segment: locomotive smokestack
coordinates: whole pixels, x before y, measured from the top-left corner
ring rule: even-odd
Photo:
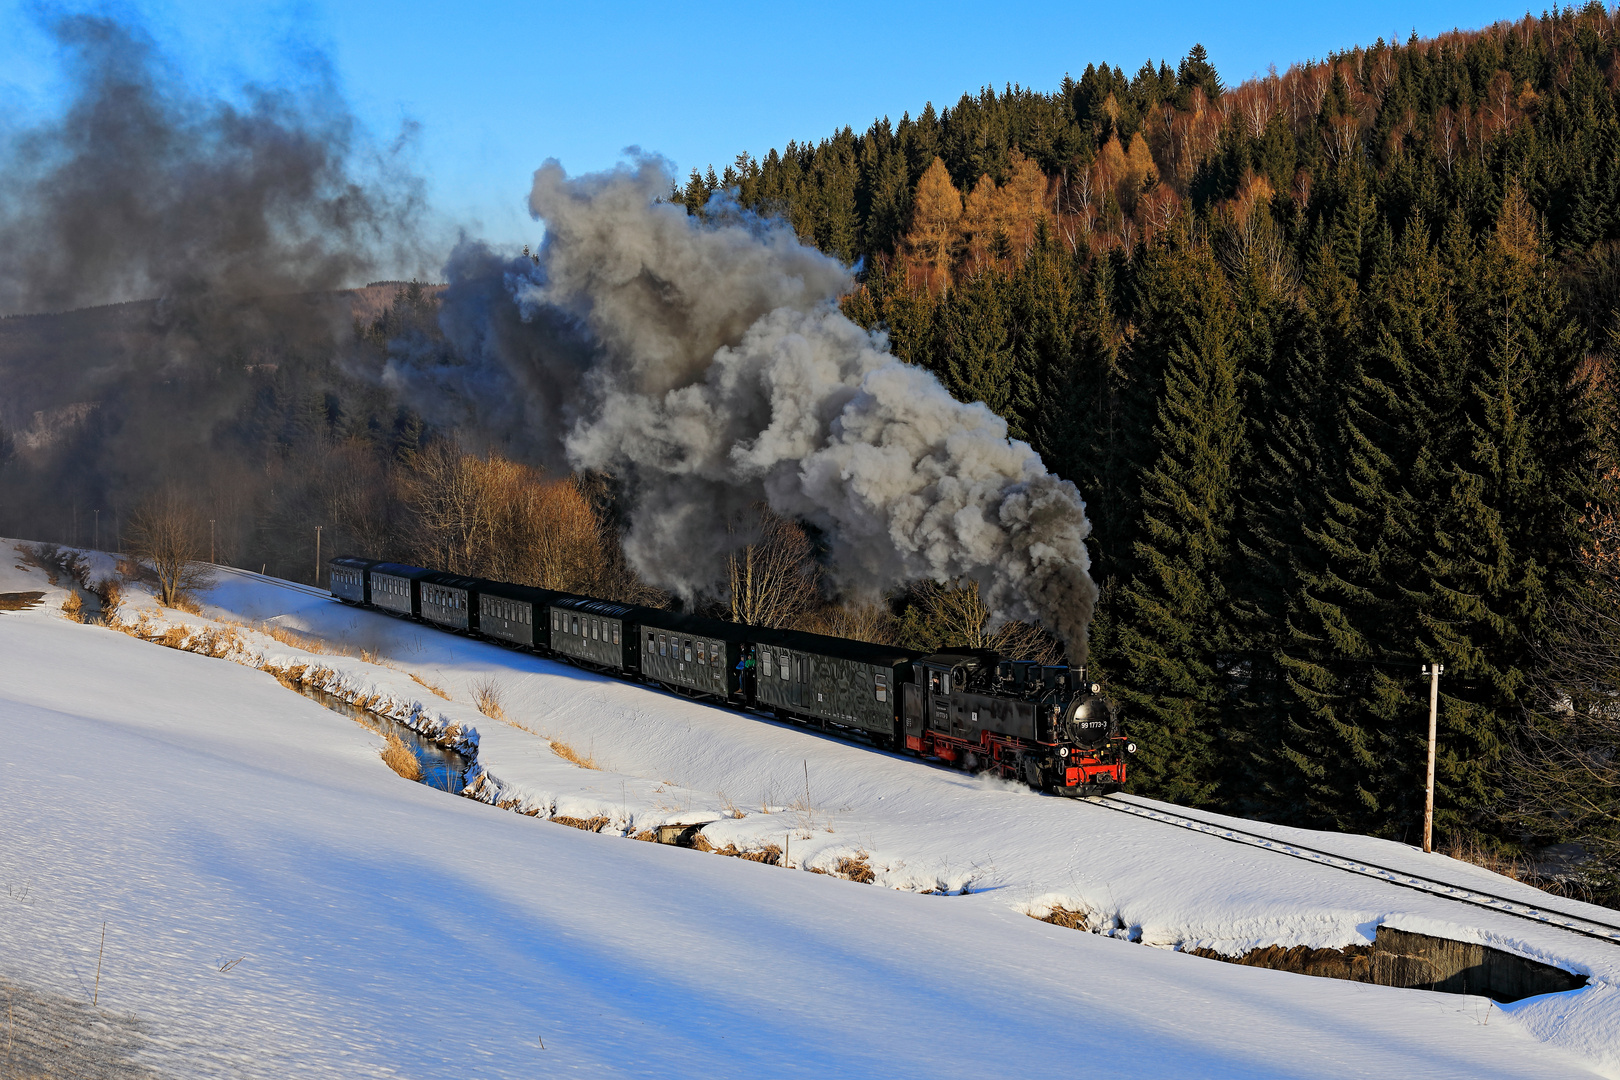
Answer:
[[[574,467],[609,471],[626,480],[630,502],[625,552],[643,576],[689,597],[721,583],[723,555],[740,540],[725,525],[762,500],[778,513],[813,523],[829,541],[832,578],[845,591],[873,593],[913,579],[976,580],[996,620],[1036,620],[1065,640],[1072,662],[1084,662],[1088,627],[1097,595],[1083,541],[1090,528],[1076,487],[1050,473],[1029,445],[1009,439],[1006,423],[983,405],[956,402],[932,374],[894,358],[883,334],[866,332],[841,314],[836,299],[853,285],[843,265],[800,242],[789,227],[716,202],[702,221],[659,198],[671,188],[671,172],[660,158],[640,157],[615,171],[571,178],[553,161],[536,172],[529,205],[548,230],[537,260],[500,260],[477,248],[458,252],[443,318],[475,370],[457,374],[457,388],[494,386],[526,395],[536,457],[564,456]],[[486,415],[499,410],[491,403],[467,402]],[[479,364],[503,368],[495,380]]]

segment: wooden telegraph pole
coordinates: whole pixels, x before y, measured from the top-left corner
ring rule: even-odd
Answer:
[[[314,583],[319,587],[321,579],[320,575],[321,567],[321,536],[322,526],[316,526],[315,565]]]
[[[1423,839],[1423,852],[1432,853],[1432,832],[1433,826],[1438,703],[1440,675],[1444,672],[1444,666],[1432,661],[1419,670],[1431,679],[1428,736],[1426,794]]]
[[[210,519],[210,564],[217,563],[215,552],[215,519]]]

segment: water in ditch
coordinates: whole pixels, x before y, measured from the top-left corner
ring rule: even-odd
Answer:
[[[395,735],[406,745],[417,759],[421,769],[420,783],[453,794],[460,794],[464,786],[467,773],[474,763],[473,758],[433,742],[404,724],[357,707],[326,691],[300,683],[283,683],[333,712],[348,717],[382,736]]]

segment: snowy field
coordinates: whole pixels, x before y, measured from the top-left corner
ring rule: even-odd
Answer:
[[[256,575],[221,574],[199,617],[157,608],[139,589],[127,590],[122,619],[197,634],[229,622],[302,630],[355,654],[303,649],[239,628],[229,661],[161,647],[60,616],[64,595],[4,542],[0,592],[43,590],[45,604],[0,615],[0,979],[139,1018],[145,1063],[167,1076],[750,1076],[1513,1077],[1620,1076],[1620,948],[1278,856],[860,747],[351,608]],[[1486,1000],[1324,980],[1218,963],[1175,950],[1364,944],[1378,923],[1492,945],[1592,976],[1587,988],[1501,1007]],[[434,730],[457,726],[478,744],[482,797],[529,814],[608,819],[600,834],[569,828],[402,781],[378,760],[379,738],[254,668],[317,670],[325,687]],[[1482,870],[1383,841],[1272,828],[1279,836],[1508,895],[1540,895]],[[788,868],[625,839],[663,822],[702,822],[711,847],[786,848]],[[1028,918],[1056,904],[1088,912],[1104,933],[1081,933]],[[482,716],[471,702],[478,684],[501,694],[508,722]],[[871,867],[873,885],[798,870],[833,871],[853,860]],[[553,739],[599,767],[583,769],[552,750]],[[107,936],[98,991],[94,980],[103,921]]]

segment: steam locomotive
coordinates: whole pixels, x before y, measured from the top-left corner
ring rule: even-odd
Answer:
[[[1085,669],[1003,659],[992,650],[927,653],[803,632],[762,628],[526,586],[465,577],[414,566],[345,556],[330,563],[330,592],[341,601],[533,652],[620,677],[868,740],[879,747],[936,758],[972,771],[991,770],[1039,789],[1077,796],[1117,790],[1126,782],[1128,755],[1135,752],[1097,683],[1088,683]]]

